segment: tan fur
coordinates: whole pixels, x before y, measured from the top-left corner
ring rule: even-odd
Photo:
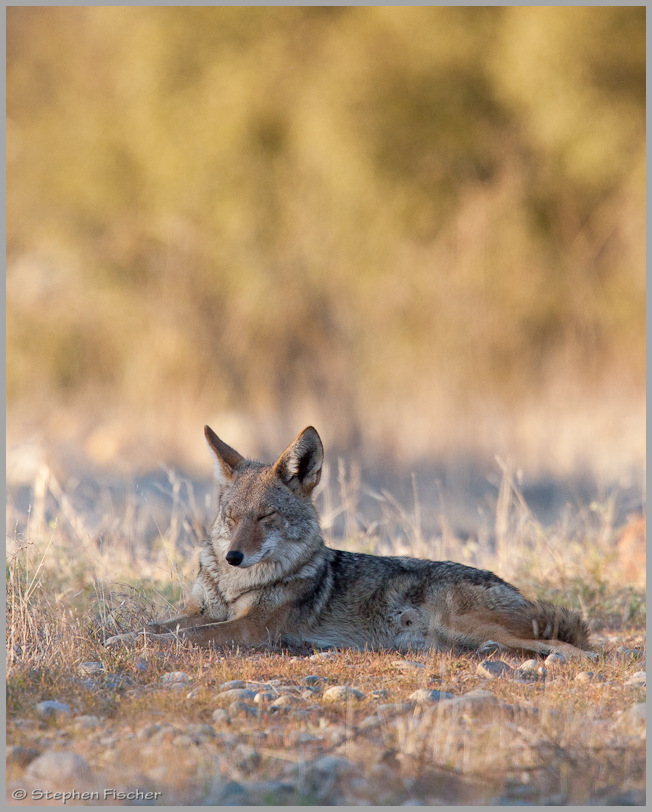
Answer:
[[[490,572],[451,562],[436,562],[403,557],[379,557],[335,550],[325,546],[311,495],[320,478],[324,452],[317,430],[308,426],[271,466],[246,459],[205,427],[206,438],[214,456],[218,513],[200,553],[200,567],[186,611],[178,617],[150,624],[144,633],[153,639],[170,640],[179,637],[201,645],[260,645],[279,641],[285,644],[383,649],[475,649],[489,639],[511,648],[545,654],[556,651],[572,655],[587,655],[589,630],[579,614],[546,603],[528,601],[517,589]],[[107,646],[136,639],[135,633],[109,638]]]

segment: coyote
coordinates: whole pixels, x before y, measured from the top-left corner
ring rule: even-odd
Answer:
[[[490,640],[511,648],[546,654],[554,651],[578,656],[588,647],[588,626],[577,613],[542,602],[530,602],[514,587],[491,572],[448,561],[438,562],[405,557],[374,556],[333,549],[325,546],[311,495],[321,476],[324,449],[318,433],[312,426],[305,428],[272,465],[246,459],[205,426],[205,436],[213,453],[218,514],[201,548],[199,570],[185,613],[166,621],[150,623],[143,633],[160,640],[187,639],[199,645],[268,644],[277,641],[289,646],[341,647],[409,650],[414,649],[471,650]],[[106,645],[135,640],[139,632],[110,637]]]

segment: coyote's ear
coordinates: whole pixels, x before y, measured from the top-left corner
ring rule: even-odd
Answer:
[[[215,457],[214,462],[214,473],[216,482],[218,486],[224,485],[234,477],[236,471],[245,460],[240,454],[221,440],[207,424],[204,428],[205,436],[209,446],[213,452]]]
[[[300,495],[309,496],[320,480],[323,458],[323,445],[317,432],[311,425],[302,431],[294,441],[283,453],[274,465],[274,470],[278,477],[292,490]]]

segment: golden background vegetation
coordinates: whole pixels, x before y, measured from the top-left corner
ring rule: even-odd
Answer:
[[[7,384],[9,436],[78,442],[93,462],[147,465],[156,459],[208,467],[201,431],[204,421],[244,453],[278,450],[308,422],[317,426],[330,449],[410,462],[450,452],[516,453],[519,462],[561,471],[586,463],[602,449],[605,472],[643,463],[645,438],[645,7],[339,7],[13,7],[7,9]]]

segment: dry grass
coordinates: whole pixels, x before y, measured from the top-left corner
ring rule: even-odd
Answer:
[[[348,547],[389,553],[392,536],[401,539],[391,551],[458,559],[486,566],[515,581],[527,594],[565,603],[581,610],[590,621],[599,654],[595,664],[551,666],[544,681],[489,680],[476,674],[479,656],[432,652],[403,657],[391,652],[339,652],[311,661],[312,651],[203,651],[180,643],[164,649],[144,645],[106,651],[102,639],[174,609],[195,573],[192,551],[203,531],[196,520],[206,507],[186,484],[168,474],[168,510],[142,493],[129,496],[121,506],[106,492],[96,512],[75,507],[75,497],[46,469],[32,488],[29,514],[10,504],[11,528],[7,566],[7,672],[8,744],[38,750],[73,750],[90,764],[90,775],[73,783],[76,790],[99,792],[99,803],[116,803],[104,790],[160,792],[159,804],[398,804],[411,799],[427,804],[554,803],[640,803],[644,796],[645,737],[638,722],[620,717],[631,705],[645,700],[645,688],[625,684],[644,662],[615,654],[618,645],[644,649],[645,592],[628,584],[617,568],[615,512],[609,504],[594,507],[547,529],[539,524],[506,470],[496,507],[495,549],[476,540],[460,541],[451,532],[427,539],[421,527],[419,497],[407,508],[386,492],[377,495],[381,517],[371,522],[360,510],[360,475],[341,467],[325,484],[321,499],[327,538],[335,525],[344,527]],[[290,707],[275,711],[264,701],[251,716],[230,707],[227,718],[213,721],[213,710],[230,704],[218,695],[221,683],[235,679],[271,685],[271,694],[292,694]],[[383,710],[381,704],[404,703],[418,687],[460,694],[487,687],[497,701],[473,706],[450,703]],[[24,767],[12,762],[8,767],[8,788],[72,788],[70,782],[40,781],[24,776]],[[73,712],[67,717],[43,722],[35,705],[46,698],[68,703]],[[342,683],[358,688],[365,698],[327,704],[322,689]],[[177,670],[191,677],[185,687],[164,686],[160,677]],[[88,678],[78,667],[88,661],[103,663],[103,674]],[[302,678],[317,674],[325,680],[308,693]],[[500,658],[516,667],[525,658],[503,653]],[[574,680],[583,668],[594,672],[587,683]],[[193,724],[210,725],[210,734],[197,732]],[[78,717],[97,716],[87,729]]]

